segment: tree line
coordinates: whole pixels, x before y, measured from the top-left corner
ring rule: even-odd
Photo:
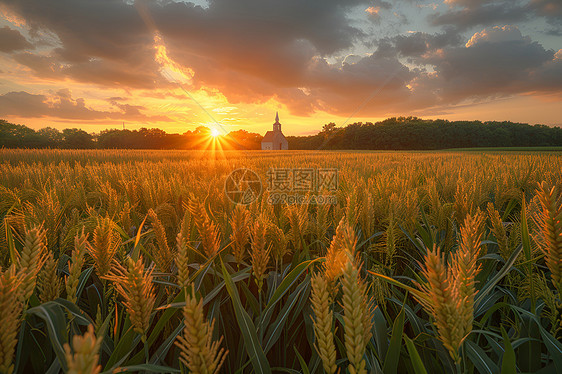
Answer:
[[[309,136],[288,136],[289,149],[317,149],[400,150],[427,150],[452,148],[499,147],[562,146],[562,128],[509,122],[428,120],[415,117],[393,117],[379,122],[355,123],[339,128],[333,123],[326,124],[318,134]],[[182,134],[169,134],[162,130],[142,128],[138,130],[116,129],[106,130],[93,134],[76,128],[60,130],[50,127],[35,130],[23,125],[13,124],[0,119],[0,147],[11,148],[56,148],[87,149],[91,148],[112,149],[209,149],[213,142],[209,128],[202,126]],[[237,130],[221,136],[217,141],[226,149],[260,149],[262,135],[241,130]]]
[[[562,128],[543,125],[531,125],[522,123],[490,121],[485,122],[477,121],[468,121],[428,120],[415,117],[395,117],[374,123],[353,123],[339,129],[333,122],[323,126],[322,131],[315,135],[303,137],[289,137],[289,149],[324,149],[391,150],[427,150],[455,148],[490,147],[519,147],[562,146]]]
[[[23,125],[13,124],[0,119],[0,147],[11,148],[35,148],[104,149],[208,149],[213,141],[210,129],[204,126],[197,127],[194,131],[187,131],[182,134],[170,134],[160,129],[154,128],[150,129],[142,128],[138,130],[118,129],[103,130],[99,133],[88,133],[83,130],[75,128],[60,131],[51,127],[35,130]],[[225,149],[260,149],[262,135],[251,133],[244,130],[237,130],[220,137],[219,141]]]

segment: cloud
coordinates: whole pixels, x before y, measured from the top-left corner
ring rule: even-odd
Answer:
[[[0,52],[4,52],[8,53],[13,51],[27,49],[32,49],[33,47],[27,40],[19,31],[12,29],[6,26],[0,29]]]
[[[560,92],[562,85],[562,48],[554,54],[554,58],[543,65],[542,68],[537,70],[530,73],[530,79],[535,82],[536,82],[538,86],[542,88],[543,91]]]
[[[466,44],[466,47],[474,46],[480,43],[488,42],[489,43],[501,43],[515,41],[513,42],[521,41],[530,42],[530,37],[523,38],[521,32],[517,27],[509,25],[502,26],[504,27],[497,26],[490,28],[485,29],[479,32],[476,32]]]
[[[489,26],[501,24],[509,24],[526,21],[542,17],[551,25],[562,26],[562,3],[558,0],[447,0],[444,2],[450,5],[449,11],[436,13],[429,16],[430,23],[435,26],[450,25],[462,30],[466,30],[475,26]]]
[[[490,1],[448,0],[449,10],[430,15],[430,22],[440,28],[436,33],[417,32],[380,39],[371,50],[367,28],[381,26],[365,20],[366,14],[376,18],[393,7],[389,2],[368,0],[285,0],[213,0],[204,8],[185,1],[118,1],[60,0],[56,2],[33,0],[0,0],[9,5],[10,11],[24,20],[29,32],[54,34],[55,46],[34,51],[11,50],[11,57],[39,77],[62,82],[81,82],[105,87],[143,90],[138,94],[156,97],[174,86],[161,75],[163,64],[190,73],[185,85],[189,90],[224,96],[229,103],[266,103],[273,99],[287,106],[291,113],[305,116],[320,111],[346,116],[355,113],[380,116],[475,98],[524,93],[562,90],[562,85],[556,75],[560,68],[560,59],[540,44],[525,36],[514,26],[490,27],[525,20],[537,14],[553,23],[559,16],[559,6],[553,1]],[[98,111],[87,105],[84,99],[75,99],[63,92],[50,95],[34,95],[23,92],[11,92],[0,97],[0,110],[15,112],[7,103],[18,99],[32,107],[30,114],[94,119],[133,117],[149,121],[144,108],[114,98],[107,101],[113,105],[111,111]],[[462,32],[483,24],[482,30],[467,38]],[[166,59],[155,60],[156,46],[165,51]],[[366,29],[361,29],[356,19],[359,14]]]
[[[443,13],[434,13],[429,16],[429,20],[432,25],[437,26],[449,25],[455,27],[460,30],[466,30],[475,26],[485,26],[501,24],[508,24],[527,20],[531,16],[528,7],[518,1],[474,1],[465,0],[463,1],[449,1],[449,3],[464,5],[463,9],[452,8],[448,11]]]
[[[154,61],[143,58],[146,61],[138,66],[133,61],[129,62],[112,61],[103,59],[98,59],[94,57],[88,60],[79,62],[69,63],[55,54],[51,54],[47,55],[25,52],[12,55],[15,61],[31,69],[35,75],[41,78],[57,79],[62,81],[69,78],[78,82],[89,83],[102,86],[151,89],[157,87],[157,81],[161,85],[165,84],[163,79],[158,72],[158,66]]]
[[[396,52],[405,57],[419,57],[430,51],[443,48],[450,46],[456,46],[460,44],[462,40],[461,36],[453,29],[450,28],[440,33],[431,34],[422,32],[416,32],[405,35],[398,35],[392,38],[387,38],[386,41],[389,45],[393,45]]]
[[[247,80],[265,80],[257,86],[284,83],[295,84],[311,58],[317,55],[327,55],[352,47],[354,42],[364,36],[361,30],[352,26],[346,15],[348,11],[359,4],[366,4],[367,0],[354,0],[343,3],[335,0],[314,0],[306,2],[295,0],[280,2],[272,0],[212,1],[206,9],[187,2],[136,2],[136,7],[131,3],[119,1],[94,2],[83,0],[66,0],[53,3],[29,0],[7,1],[12,12],[25,19],[30,30],[48,30],[57,36],[61,44],[50,53],[34,54],[25,53],[14,56],[18,62],[30,68],[37,76],[63,80],[68,78],[87,83],[138,88],[152,88],[166,86],[166,81],[159,73],[160,67],[154,59],[154,33],[157,29],[162,36],[170,57],[181,65],[195,69],[196,87],[212,85],[224,69],[232,71],[235,76],[246,76]]]
[[[418,77],[415,82],[416,87],[423,88],[438,93],[442,102],[457,102],[467,99],[482,98],[530,92],[539,92],[560,91],[562,87],[561,79],[556,79],[555,83],[547,84],[544,77],[555,74],[559,68],[559,62],[553,51],[544,49],[541,45],[527,37],[522,36],[519,30],[513,26],[487,28],[474,34],[464,46],[441,49],[425,56],[424,61],[433,66],[434,73]]]
[[[170,119],[164,116],[147,116],[140,111],[147,108],[140,106],[133,106],[126,104],[119,104],[114,101],[114,106],[119,110],[113,111],[101,111],[93,109],[87,106],[85,100],[82,98],[73,99],[70,90],[63,89],[49,95],[37,94],[31,94],[24,91],[14,92],[9,92],[0,96],[0,117],[15,116],[26,118],[56,117],[62,119],[91,121],[92,120],[113,119],[134,120],[143,122],[156,121],[169,121]]]
[[[42,95],[33,95],[23,91],[19,92],[10,92],[0,96],[0,116],[6,116],[15,115],[26,118],[42,117],[48,108],[48,107],[45,103],[46,97]]]
[[[539,15],[545,17],[548,21],[550,23],[558,26],[562,26],[562,3],[557,0],[530,0],[529,7],[535,11]]]

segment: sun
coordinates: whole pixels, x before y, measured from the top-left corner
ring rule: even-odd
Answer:
[[[210,133],[212,137],[216,137],[220,135],[220,131],[218,129],[214,128],[212,128]]]

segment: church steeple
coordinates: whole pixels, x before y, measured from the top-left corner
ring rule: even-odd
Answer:
[[[274,122],[273,127],[273,131],[276,132],[281,132],[281,125],[279,121],[279,119],[278,112],[276,112],[275,124]]]

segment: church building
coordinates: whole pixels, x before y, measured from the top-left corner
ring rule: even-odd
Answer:
[[[281,125],[279,121],[279,117],[277,112],[274,125],[273,126],[273,131],[267,131],[261,142],[261,150],[288,150],[288,142],[281,130]]]

